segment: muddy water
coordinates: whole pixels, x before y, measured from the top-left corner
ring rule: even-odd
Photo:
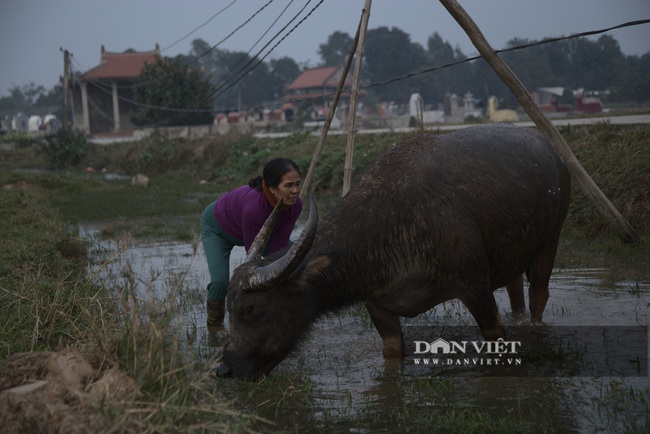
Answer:
[[[463,367],[445,371],[430,370],[424,373],[408,365],[382,359],[382,343],[362,308],[350,308],[338,314],[326,317],[314,325],[308,339],[270,374],[280,378],[291,378],[287,389],[279,379],[278,387],[256,391],[254,401],[245,405],[273,423],[278,430],[332,429],[356,432],[393,432],[424,429],[435,425],[438,415],[456,412],[466,419],[477,413],[485,413],[494,418],[511,418],[524,426],[563,432],[598,432],[645,431],[650,423],[650,384],[646,363],[641,373],[629,376],[572,376],[565,373],[547,376],[520,375],[522,371],[513,371],[511,376],[495,375],[476,367]],[[183,320],[196,325],[201,337],[194,345],[203,346],[203,351],[219,351],[206,345],[204,304],[205,290],[209,277],[201,247],[187,243],[128,244],[122,241],[99,240],[96,228],[80,227],[81,236],[93,242],[95,255],[105,258],[117,250],[122,252],[103,268],[97,277],[119,285],[129,280],[143,297],[164,299],[172,287],[181,287],[184,301]],[[544,313],[544,320],[547,327],[628,326],[647,326],[650,309],[650,270],[642,266],[625,268],[556,269],[551,282],[551,297]],[[460,302],[450,302],[438,306],[419,318],[403,320],[403,328],[432,324],[447,324],[460,327],[473,326],[474,321]],[[527,321],[511,315],[505,289],[495,293],[506,326],[512,329]],[[231,258],[231,269],[241,263],[245,254],[242,248],[234,248]],[[233,380],[220,380],[232,387]],[[303,387],[295,386],[296,375]]]

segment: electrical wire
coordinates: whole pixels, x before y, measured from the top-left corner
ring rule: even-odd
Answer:
[[[219,46],[226,41],[247,24],[264,9],[275,0],[270,0],[259,9],[250,17],[243,23],[236,28],[229,34],[224,38],[216,44],[211,47],[211,48],[195,58],[194,61],[197,61],[208,54]]]
[[[624,23],[607,28],[577,33],[566,36],[545,38],[541,40],[498,50],[494,53],[501,53],[520,50],[535,46],[561,41],[605,33],[617,29],[650,23],[650,19],[644,19]],[[363,90],[396,82],[450,67],[480,59],[479,55],[424,69],[401,76],[360,86]],[[279,44],[311,15],[320,5],[325,0],[321,0],[317,5],[262,57],[258,61],[253,67],[245,71],[243,67],[238,77],[227,86],[209,94],[200,101],[201,104],[210,98],[216,98],[231,88],[261,63]],[[199,112],[214,111],[211,109],[161,107],[139,103],[133,100],[118,96],[119,99],[138,106],[174,112],[184,115],[193,112]],[[306,96],[305,98],[293,99],[293,101],[308,101],[333,96],[335,92],[331,92],[312,97]],[[257,103],[256,107],[275,107],[289,101],[283,98],[283,100],[261,105]],[[93,84],[98,84],[102,91],[112,94],[112,89],[108,91],[108,86],[94,79]],[[268,42],[258,55],[270,44]],[[276,38],[285,27],[271,40]],[[177,119],[169,119],[168,122]],[[246,66],[251,65],[250,61]]]
[[[308,18],[312,15],[315,10],[320,7],[324,0],[320,0],[320,2],[310,10],[308,14],[304,17],[288,32],[254,65],[249,69],[242,73],[225,88],[223,86],[215,91],[208,94],[196,103],[201,105],[211,99],[213,100],[231,88],[237,83],[261,64],[266,57],[297,28]],[[295,15],[293,19],[278,32],[270,42],[266,44],[258,54],[258,55],[275,39],[303,12],[306,7],[312,0],[308,0],[305,6]],[[178,120],[181,116],[180,114],[175,117],[169,119],[164,122],[168,123]],[[255,56],[246,66],[247,66],[259,56]],[[188,108],[186,112],[192,112],[194,108]],[[159,126],[164,125],[164,123],[154,125]]]
[[[270,0],[259,9],[242,24],[240,25],[227,36],[204,52],[192,58],[189,62],[190,64],[194,63],[198,63],[198,60],[205,56],[226,41],[247,24],[263,10],[275,0]],[[187,34],[186,35],[160,50],[160,54],[171,48],[203,27],[220,15],[239,0],[234,0],[229,4],[213,15],[205,22],[198,26]],[[136,85],[132,84],[124,85],[118,85],[118,89],[130,89],[139,86],[153,84],[159,80],[153,79],[146,82],[140,83]],[[291,0],[292,3],[295,0]]]
[[[231,67],[229,72],[218,82],[216,84],[218,87],[220,83],[225,82],[231,73],[238,65],[246,59],[251,52],[268,33],[275,25],[295,0],[291,0],[285,7],[280,14],[272,23],[267,29],[246,53],[240,57],[236,64]]]
[[[206,21],[197,27],[181,38],[180,38],[171,44],[162,49],[161,52],[163,52],[171,48],[186,39],[194,33],[209,23],[224,12],[239,0],[233,0],[233,1],[213,15]]]
[[[241,75],[234,80],[223,80],[220,85],[217,86],[215,93],[215,98],[219,96],[229,89],[242,79],[246,75],[258,66],[280,43],[312,14],[314,10],[318,8],[322,4],[324,0],[322,0],[299,22],[279,41],[260,59],[259,57],[264,50],[294,21],[296,20],[299,15],[303,12],[312,0],[308,0],[298,13],[283,27],[276,34],[257,54],[250,59],[248,63],[241,68],[237,73]],[[245,69],[252,64],[256,59],[260,60],[249,70]]]

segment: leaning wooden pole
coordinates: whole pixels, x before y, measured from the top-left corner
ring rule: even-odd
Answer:
[[[371,0],[365,0],[365,4],[362,13],[359,40],[357,45],[355,69],[350,97],[350,104],[347,133],[347,141],[342,196],[345,196],[350,189],[351,183],[352,166],[354,145],[354,139],[356,132],[355,122],[356,120],[356,110],[364,47],[367,28],[369,19],[371,4]]]
[[[361,18],[354,39],[348,54],[338,82],[334,98],[329,108],[328,115],[320,135],[319,140],[313,154],[307,174],[304,180],[300,196],[302,200],[307,196],[311,181],[323,147],[341,95],[356,49],[359,40],[359,36],[362,23]]]
[[[497,55],[487,41],[478,27],[464,9],[460,6],[456,0],[439,0],[464,30],[483,58],[494,70],[515,96],[521,105],[536,125],[548,138],[565,161],[574,179],[602,216],[613,228],[625,242],[639,242],[639,235],[606,197],[580,163],[560,133],[539,109],[524,86],[517,77],[510,69]]]

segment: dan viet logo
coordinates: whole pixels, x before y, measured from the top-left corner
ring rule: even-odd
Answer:
[[[650,378],[650,332],[647,325],[636,325],[614,326],[546,326],[541,328],[537,325],[511,326],[507,329],[509,338],[489,340],[482,339],[478,326],[405,326],[405,367],[415,374],[427,375],[448,374],[474,376],[512,376],[605,377],[639,377]]]
[[[489,366],[502,366],[511,365],[516,366],[521,365],[521,358],[516,357],[521,346],[521,341],[506,341],[502,339],[495,341],[449,341],[439,338],[431,342],[418,340],[414,341],[413,364],[422,365]]]

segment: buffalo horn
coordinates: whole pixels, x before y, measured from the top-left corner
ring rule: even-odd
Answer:
[[[250,247],[244,262],[247,262],[254,259],[259,259],[262,255],[267,244],[284,202],[284,198],[282,196],[278,201],[274,209],[265,222],[253,241]]]
[[[316,202],[313,196],[310,196],[310,210],[308,219],[302,232],[298,239],[281,258],[267,265],[259,267],[255,270],[251,279],[251,283],[250,288],[254,290],[262,290],[269,287],[275,283],[285,280],[298,266],[305,257],[310,249],[315,237],[318,223],[318,214]]]

